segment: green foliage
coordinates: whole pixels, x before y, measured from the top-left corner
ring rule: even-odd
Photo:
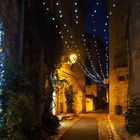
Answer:
[[[0,114],[3,119],[3,124],[0,130],[0,139],[3,140],[38,140],[42,138],[42,140],[44,136],[47,137],[50,135],[55,133],[59,125],[59,122],[56,116],[53,116],[49,109],[50,109],[51,100],[47,98],[45,101],[48,103],[47,101],[49,100],[49,104],[45,105],[44,108],[44,112],[43,110],[41,114],[37,111],[40,111],[36,108],[39,106],[43,106],[43,102],[39,102],[36,100],[36,96],[35,91],[34,92],[32,86],[30,83],[30,79],[26,78],[23,72],[18,71],[18,69],[13,69],[10,67],[5,73],[5,78],[7,82],[5,86],[1,97],[3,108],[3,112]],[[53,87],[49,84],[49,89],[47,90],[47,94],[49,94],[52,98],[51,93],[53,91]],[[45,96],[42,98],[46,98]]]
[[[36,139],[41,135],[41,131],[40,127],[41,127],[37,119],[37,113],[35,107],[35,95],[29,90],[31,86],[30,82],[26,78],[23,73],[18,70],[7,66],[7,70],[5,71],[5,75],[6,83],[4,87],[3,88],[3,92],[1,97],[3,108],[3,112],[2,110],[1,116],[3,120],[3,124],[0,131],[2,132],[0,136],[1,139],[4,140],[29,140]]]
[[[55,134],[57,132],[53,130],[58,130],[56,129],[60,126],[59,121],[57,116],[55,116],[51,113],[47,111],[48,112],[44,112],[42,119],[42,122],[43,124],[47,129],[49,133],[49,135]]]
[[[68,113],[72,113],[75,111],[73,109],[74,97],[73,87],[71,85],[69,86],[65,89],[65,94],[67,107],[67,111]]]
[[[129,104],[129,107],[125,115],[126,121],[127,121],[126,128],[131,135],[133,135],[140,134],[140,98],[138,98],[134,96],[133,96]]]
[[[30,138],[31,139],[35,139],[40,131],[38,128],[38,124],[36,116],[35,105],[34,97],[31,95],[25,95],[13,93],[9,98],[7,105],[7,107],[5,110],[4,114],[3,114],[5,122],[4,129],[6,130],[5,137],[8,139],[14,140],[18,140],[22,139],[25,140]]]

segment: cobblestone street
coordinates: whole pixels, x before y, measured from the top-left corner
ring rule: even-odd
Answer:
[[[59,134],[51,139],[55,140],[120,140],[120,139],[117,134],[116,136],[114,133],[115,133],[110,125],[110,123],[107,118],[105,113],[91,113],[89,114],[82,114],[77,118],[76,119],[71,121],[67,121],[61,122],[61,126],[62,125],[59,130]]]

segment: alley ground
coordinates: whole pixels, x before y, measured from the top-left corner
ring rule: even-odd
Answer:
[[[106,114],[102,113],[89,113],[85,114],[81,114],[75,121],[65,121],[61,123],[62,125],[61,130],[60,128],[61,134],[57,136],[53,139],[56,140],[115,140],[106,119]]]
[[[84,115],[80,117],[80,119],[73,124],[62,136],[60,139],[61,140],[91,140],[95,139],[93,140],[97,140],[99,139],[98,136],[98,124],[97,120],[98,118],[97,116],[92,114],[93,115],[89,114],[91,115],[87,114],[89,115]]]

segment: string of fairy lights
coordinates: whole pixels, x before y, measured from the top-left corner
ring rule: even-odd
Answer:
[[[104,25],[104,29],[102,33],[104,34],[105,44],[106,50],[105,48],[106,54],[105,52],[106,62],[106,76],[104,75],[102,65],[100,61],[100,59],[101,57],[97,48],[97,43],[96,39],[95,42],[94,46],[95,46],[98,57],[99,66],[100,66],[101,73],[104,78],[109,76],[109,67],[108,65],[109,61],[108,63],[109,59],[109,52],[108,54],[109,50],[109,46],[108,35],[108,31],[107,33],[108,29],[108,19],[112,14],[113,7],[114,9],[116,6],[116,1],[114,0],[112,1],[112,5],[108,11],[108,12],[107,14],[104,23],[105,21]],[[96,34],[97,29],[96,28],[96,24],[95,17],[98,11],[97,9],[94,9],[93,13],[91,14],[93,26],[93,30]],[[94,7],[97,7],[102,3],[98,0],[96,0],[96,6]],[[93,37],[95,38],[95,34]]]
[[[112,0],[112,6],[108,12],[107,16],[106,14],[105,26],[103,31],[104,35],[105,43],[105,48],[106,66],[106,74],[104,74],[103,67],[101,62],[101,58],[100,54],[98,50],[98,45],[96,39],[94,43],[95,50],[97,54],[98,58],[98,62],[100,69],[101,76],[98,71],[96,71],[94,63],[91,57],[92,54],[89,49],[86,48],[86,44],[87,40],[86,39],[86,35],[82,33],[83,34],[79,34],[79,36],[82,41],[81,40],[82,45],[81,47],[85,48],[85,51],[88,57],[92,69],[92,73],[88,68],[85,63],[85,61],[81,56],[81,52],[75,41],[75,37],[72,32],[71,29],[67,23],[66,23],[64,18],[65,14],[64,10],[62,8],[63,3],[60,1],[56,1],[55,6],[56,4],[57,9],[56,13],[56,17],[52,17],[52,21],[55,21],[57,17],[58,18],[61,24],[60,27],[57,25],[54,26],[57,28],[59,27],[60,31],[59,32],[60,36],[64,43],[71,53],[74,51],[76,51],[78,55],[79,60],[78,63],[83,72],[94,81],[98,83],[104,83],[104,78],[107,78],[109,74],[109,68],[108,64],[109,56],[109,49],[108,32],[108,20],[110,16],[112,13],[113,8],[116,7],[116,1],[114,0]],[[74,10],[73,12],[74,18],[73,18],[75,25],[80,24],[80,19],[79,21],[80,14],[79,9],[79,5],[77,0],[74,0],[72,8]],[[98,12],[96,8],[95,8],[92,14],[93,30],[96,34],[97,30],[97,29],[95,25],[96,22],[94,16],[95,18],[96,13]],[[51,9],[47,3],[45,2],[43,2],[44,7],[45,5],[46,11],[51,11]],[[96,0],[96,7],[99,6],[100,6],[101,2],[98,0]],[[97,37],[96,36],[94,33],[93,38]]]
[[[74,3],[74,11],[75,19],[75,23],[78,24],[79,23],[79,19],[78,6],[77,8],[78,4],[77,0],[75,0]]]
[[[1,19],[0,17],[0,96],[2,93],[3,82],[5,81],[4,76],[4,57],[5,59],[4,55],[5,56],[3,51],[4,37],[4,30],[3,23]],[[0,114],[2,111],[2,103],[0,100]],[[2,119],[0,116],[0,126],[2,122]]]
[[[94,44],[93,44],[95,48],[95,50],[97,54],[99,67],[100,67],[100,71],[103,78],[105,78],[105,76],[103,70],[102,64],[100,60],[101,58],[101,56],[100,55],[97,47],[98,47],[97,45],[97,41],[95,37],[95,35],[93,35],[94,40]],[[96,24],[95,19],[95,15],[97,12],[96,8],[91,15],[92,19],[93,27],[93,31],[96,32],[96,25],[95,22]],[[96,3],[96,6],[100,5],[99,4],[98,0]],[[107,61],[106,63],[108,63]],[[107,67],[105,68],[107,69]],[[108,70],[106,70],[106,71],[107,71]]]

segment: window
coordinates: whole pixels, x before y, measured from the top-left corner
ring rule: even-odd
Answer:
[[[118,81],[125,81],[125,76],[118,76]]]

